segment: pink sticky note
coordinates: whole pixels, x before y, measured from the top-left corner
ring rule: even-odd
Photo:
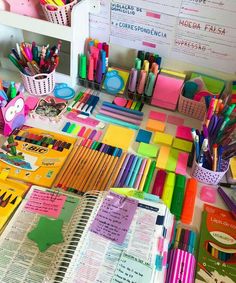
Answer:
[[[200,199],[205,202],[211,203],[215,203],[216,201],[217,190],[215,188],[207,186],[203,186],[201,189],[200,195]]]
[[[34,190],[26,204],[25,207],[26,210],[35,213],[42,215],[45,215],[51,217],[56,218],[60,215],[61,211],[66,199],[66,196],[62,195],[55,194],[38,190]]]
[[[167,122],[171,124],[173,124],[179,126],[184,124],[184,119],[177,116],[172,115],[168,115]]]
[[[193,140],[191,133],[191,128],[186,126],[180,125],[182,126],[178,126],[177,129],[176,133],[176,137],[179,138],[190,141],[194,141]]]
[[[149,118],[151,119],[160,121],[165,122],[166,120],[167,115],[165,113],[154,111],[150,111],[149,114]]]
[[[125,197],[112,192],[110,192],[105,199],[102,204],[93,222],[90,227],[90,231],[102,236],[117,243],[121,244],[124,242],[126,235],[128,231],[134,215],[139,201]]]
[[[178,156],[177,164],[175,172],[177,174],[186,175],[187,173],[186,171],[187,167],[188,157],[188,153],[182,152],[180,152]]]

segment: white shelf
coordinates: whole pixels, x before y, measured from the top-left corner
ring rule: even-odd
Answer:
[[[81,53],[84,53],[84,45],[85,41],[89,36],[89,12],[95,13],[99,12],[100,6],[100,0],[81,0],[74,6],[72,10],[71,21],[71,27],[56,24],[43,20],[29,17],[17,14],[7,11],[0,11],[0,25],[8,27],[12,27],[21,31],[28,31],[42,35],[60,39],[70,42],[70,76],[58,73],[57,78],[57,82],[65,82],[69,84],[73,87],[77,84],[78,68],[78,58]],[[22,33],[22,39],[23,37],[23,32]]]
[[[12,27],[15,27],[19,29],[24,30],[35,33],[40,34],[51,37],[59,38],[66,41],[71,41],[72,39],[72,28],[67,26],[59,26],[56,24],[49,22],[48,21],[30,17],[6,11],[0,11],[0,24]]]

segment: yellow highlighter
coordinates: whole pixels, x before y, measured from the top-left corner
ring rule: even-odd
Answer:
[[[61,0],[53,0],[54,3],[58,6],[64,6],[65,5],[63,1]]]
[[[146,167],[145,167],[143,175],[138,189],[139,191],[143,191],[144,185],[146,180],[147,174],[148,174],[151,163],[151,159],[148,159],[146,165]]]
[[[172,207],[171,206],[172,199],[175,183],[175,173],[170,173],[172,172],[168,173],[167,178],[166,178],[163,191],[162,196],[161,198],[168,208]]]

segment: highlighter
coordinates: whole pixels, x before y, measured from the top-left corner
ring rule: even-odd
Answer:
[[[172,199],[175,183],[175,177],[176,177],[175,173],[169,172],[165,181],[163,192],[161,198],[167,207],[170,208],[171,206]]]
[[[197,191],[197,180],[193,178],[190,178],[187,183],[185,195],[181,217],[181,221],[185,224],[190,224],[192,221],[193,214],[194,212],[194,208]]]
[[[183,175],[177,174],[175,184],[173,196],[172,198],[171,209],[170,208],[171,213],[175,215],[176,219],[176,220],[180,220],[182,209],[183,205],[185,188],[186,182],[186,177]]]
[[[152,191],[152,194],[156,195],[160,197],[162,196],[164,186],[165,182],[165,181],[167,174],[165,170],[159,170],[156,175]]]

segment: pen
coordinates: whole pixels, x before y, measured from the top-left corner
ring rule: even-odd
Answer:
[[[236,189],[236,184],[234,185],[235,184],[223,183],[219,183],[219,185],[225,187],[233,189]]]
[[[212,170],[215,171],[217,170],[217,157],[218,159],[217,154],[217,144],[214,144],[213,147],[213,163]]]
[[[131,92],[135,92],[137,80],[138,72],[135,68],[132,68],[131,70],[129,83],[128,88],[129,91]]]

